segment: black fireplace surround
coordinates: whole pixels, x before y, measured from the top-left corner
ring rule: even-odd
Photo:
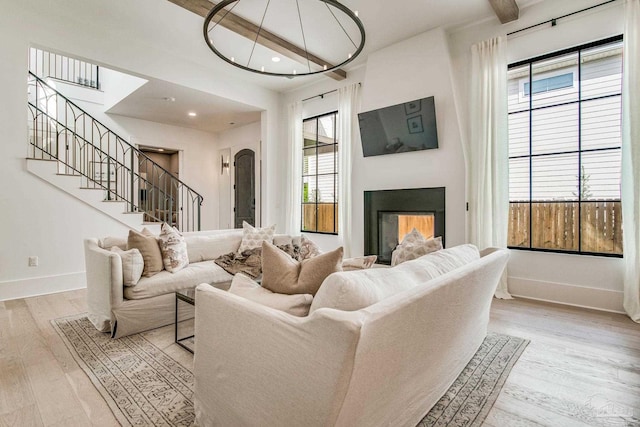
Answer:
[[[390,190],[364,191],[364,251],[366,255],[377,255],[379,264],[391,264],[390,256],[382,256],[380,232],[380,220],[384,213],[423,214],[434,214],[434,237],[442,236],[443,247],[445,243],[445,188],[440,186],[435,188],[425,188]]]

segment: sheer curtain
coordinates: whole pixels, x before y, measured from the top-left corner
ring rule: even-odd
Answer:
[[[338,92],[339,97],[338,120],[339,161],[338,218],[338,223],[339,233],[342,237],[344,253],[344,257],[347,258],[351,256],[351,240],[352,230],[350,229],[352,222],[351,183],[353,151],[356,143],[359,130],[358,125],[357,115],[359,107],[360,93],[360,86],[358,82],[339,89]]]
[[[506,37],[498,37],[472,45],[472,97],[470,117],[471,130],[467,143],[467,156],[469,211],[468,221],[470,242],[482,249],[490,246],[506,248],[507,244],[508,222],[508,140]],[[495,294],[496,298],[511,299],[507,286],[507,275],[505,270]]]
[[[293,103],[288,106],[288,169],[287,180],[284,185],[286,189],[286,207],[285,211],[286,217],[286,233],[292,235],[296,235],[300,234],[301,228],[301,220],[302,210],[301,205],[302,157],[303,135],[302,103],[298,101]]]
[[[640,57],[639,53],[640,47],[640,0],[625,0],[625,24],[624,33],[622,107],[622,184],[623,246],[625,268],[624,283],[624,307],[630,318],[636,322],[640,322],[640,165]]]

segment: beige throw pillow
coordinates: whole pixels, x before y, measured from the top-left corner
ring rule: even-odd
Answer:
[[[123,275],[123,282],[124,286],[135,286],[141,278],[144,267],[144,261],[142,255],[139,250],[135,248],[125,251],[118,246],[113,246],[111,249],[112,252],[118,253],[121,259]]]
[[[148,230],[144,228],[141,233],[131,229],[128,236],[127,245],[128,250],[135,248],[139,250],[144,260],[144,267],[142,275],[146,277],[150,277],[163,270],[163,266],[162,255],[156,237]]]
[[[162,255],[162,259],[164,267],[169,272],[174,273],[188,266],[189,262],[187,247],[184,237],[181,234],[176,228],[171,226],[166,223],[163,223],[159,238],[159,242]]]
[[[234,277],[228,292],[240,296],[257,303],[266,306],[286,312],[295,316],[303,317],[307,315],[313,299],[312,295],[308,294],[300,294],[290,295],[275,293],[261,286],[250,278],[242,273],[238,273]]]
[[[308,294],[315,295],[325,278],[334,272],[341,271],[343,248],[341,247],[333,251],[325,253],[303,261],[296,261],[284,252],[268,242],[264,242],[262,246],[262,286],[276,293],[289,294]]]
[[[243,236],[238,252],[240,254],[244,251],[250,249],[261,248],[263,240],[268,242],[272,244],[275,231],[276,224],[269,227],[261,228],[256,228],[244,221],[243,222]]]

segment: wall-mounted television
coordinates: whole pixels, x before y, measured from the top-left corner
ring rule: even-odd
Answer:
[[[438,148],[434,96],[428,97],[358,114],[363,153],[364,157],[424,150]]]

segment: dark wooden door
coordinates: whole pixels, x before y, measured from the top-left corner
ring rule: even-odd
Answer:
[[[234,192],[234,198],[235,202],[234,211],[234,223],[235,228],[242,228],[243,220],[255,227],[255,152],[249,149],[243,149],[236,154],[234,158],[234,175],[235,179]]]

